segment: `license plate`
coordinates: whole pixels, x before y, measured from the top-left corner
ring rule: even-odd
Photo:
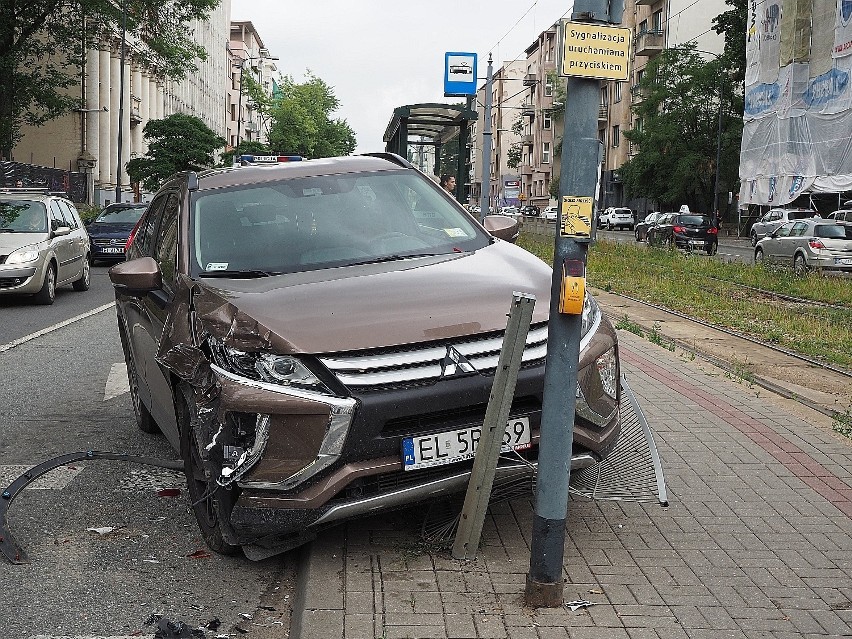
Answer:
[[[852,266],[852,258],[835,258],[835,264],[837,265],[841,265]]]
[[[405,438],[402,443],[402,454],[405,471],[450,464],[473,458],[481,435],[481,427],[475,426],[466,428],[424,436]],[[504,432],[502,452],[506,452],[530,448],[531,435],[528,417],[518,417],[510,419]]]
[[[704,246],[705,242],[702,240],[690,240],[690,242],[689,242],[691,246]]]
[[[116,254],[123,253],[124,249],[120,247],[104,247],[106,248],[102,248],[102,252],[107,253]]]

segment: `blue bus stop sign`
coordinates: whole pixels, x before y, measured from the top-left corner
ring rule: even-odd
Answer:
[[[477,53],[445,52],[444,86],[444,97],[470,96],[476,94],[477,70]]]

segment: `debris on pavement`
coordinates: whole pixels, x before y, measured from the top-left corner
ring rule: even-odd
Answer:
[[[188,558],[197,559],[204,559],[211,558],[211,553],[203,549],[200,549],[186,555]]]
[[[572,612],[582,608],[590,607],[591,606],[596,605],[595,603],[587,600],[576,600],[574,601],[566,602],[564,605],[569,608]]]
[[[154,639],[191,639],[195,638],[204,639],[206,636],[203,630],[199,628],[192,628],[180,621],[172,621],[165,617],[161,617],[157,623],[157,628],[154,635]]]
[[[165,488],[157,491],[157,497],[177,497],[181,495],[181,489],[177,488]]]

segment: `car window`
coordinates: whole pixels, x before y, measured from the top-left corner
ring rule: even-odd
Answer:
[[[0,200],[0,232],[26,232],[43,233],[47,231],[47,210],[43,202],[33,201],[8,199],[10,200]]]
[[[788,222],[777,228],[775,232],[775,237],[785,237],[789,235],[794,223],[792,222]]]
[[[64,219],[67,226],[73,230],[78,228],[76,218],[72,210],[72,206],[67,202],[62,200],[57,200]]]
[[[160,263],[164,288],[169,291],[172,289],[176,271],[177,253],[179,200],[177,196],[173,194],[168,197],[157,235],[155,250],[155,259]]]
[[[814,230],[814,236],[824,238],[845,239],[846,237],[845,228],[839,224],[822,224],[816,226]]]
[[[797,237],[803,235],[807,227],[807,223],[800,221],[794,223],[791,230],[790,234],[791,238],[793,236]]]
[[[788,211],[788,219],[793,220],[797,220],[809,218],[813,217],[814,213],[813,211],[805,210],[798,211]]]
[[[54,200],[50,204],[49,211],[50,209],[50,226],[52,232],[63,226],[67,226],[67,222],[65,220],[58,201]]]
[[[298,178],[194,193],[190,220],[193,273],[232,270],[259,270],[267,272],[293,272],[425,254],[448,254],[478,250],[491,241],[469,217],[446,199],[430,181],[412,171],[384,171]]]
[[[710,222],[709,217],[700,215],[683,215],[679,217],[679,223],[692,226],[709,226]]]
[[[153,254],[154,242],[154,237],[159,219],[162,214],[162,210],[167,200],[168,194],[164,194],[155,198],[149,207],[145,216],[137,231],[136,235],[133,242],[144,256],[150,256]]]

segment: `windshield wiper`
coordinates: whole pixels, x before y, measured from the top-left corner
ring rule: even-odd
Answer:
[[[16,230],[11,228],[0,228],[0,233],[12,233],[16,232]]]
[[[394,254],[375,258],[367,260],[350,263],[349,266],[354,266],[388,262],[395,261],[399,261],[407,259],[445,255],[441,253],[420,253],[418,254]]]
[[[202,271],[199,275],[199,277],[212,278],[237,278],[248,279],[275,276],[281,274],[281,272],[256,270],[215,270],[213,271]]]

